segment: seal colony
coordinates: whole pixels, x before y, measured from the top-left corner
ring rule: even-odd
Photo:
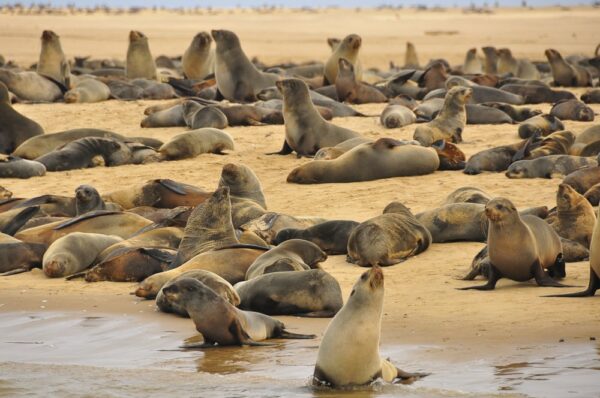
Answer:
[[[308,327],[293,333],[273,315],[333,318],[319,343],[313,383],[339,387],[370,384],[379,378],[387,382],[413,382],[427,373],[405,373],[379,354],[384,295],[382,267],[412,267],[413,256],[426,255],[431,246],[443,242],[468,241],[488,244],[476,257],[470,275],[487,277],[487,284],[461,289],[492,290],[502,277],[519,283],[534,280],[541,287],[569,287],[557,281],[569,273],[566,263],[577,249],[589,257],[590,280],[587,290],[558,297],[592,296],[600,286],[597,209],[599,136],[595,126],[576,124],[571,132],[566,122],[593,123],[595,109],[576,100],[569,87],[594,85],[600,75],[596,55],[582,59],[564,58],[555,50],[547,50],[548,63],[516,58],[509,49],[485,50],[485,62],[478,58],[476,48],[469,49],[463,65],[454,66],[439,58],[420,68],[414,45],[407,42],[406,67],[374,72],[363,67],[359,52],[370,43],[354,32],[340,40],[330,39],[331,56],[308,64],[264,65],[244,53],[243,36],[223,29],[197,33],[181,59],[151,56],[151,37],[131,30],[126,59],[119,67],[100,67],[91,62],[68,63],[56,33],[44,30],[42,51],[36,71],[0,69],[0,112],[9,122],[2,125],[0,176],[22,178],[87,167],[138,164],[151,168],[157,179],[133,182],[112,192],[101,192],[84,180],[72,196],[5,197],[0,204],[0,270],[8,275],[41,267],[46,277],[118,282],[139,282],[134,294],[143,299],[155,299],[160,311],[190,318],[189,325],[202,334],[201,348],[229,345],[263,346],[279,343],[264,340],[317,338]],[[438,207],[415,213],[397,199],[372,214],[372,218],[339,220],[276,212],[267,206],[268,195],[287,184],[348,183],[382,179],[405,182],[431,174],[440,179],[463,168],[466,174],[506,171],[507,178],[564,178],[557,186],[557,209],[549,210],[539,202],[518,210],[511,200],[518,200],[518,191],[506,199],[470,186],[457,189]],[[147,98],[176,100],[148,107],[142,128],[173,126],[183,129],[164,142],[141,136],[130,137],[111,131],[83,128],[48,134],[42,126],[14,108],[9,98],[21,100],[74,103]],[[246,138],[230,126],[282,124],[282,133],[265,135],[265,141],[275,150],[283,138],[283,147],[277,154],[294,166],[280,172],[278,182],[264,181],[244,163]],[[202,168],[202,158],[232,153],[243,162],[224,164],[220,179],[202,186],[160,178],[161,160]],[[472,153],[470,126],[480,123],[499,124],[513,143],[472,154],[467,161],[464,152]],[[345,304],[338,280],[324,264],[328,255],[347,254],[348,267],[372,267],[359,278]],[[367,128],[350,129],[334,118],[341,116],[367,118],[390,129],[375,138]],[[347,104],[384,103],[382,115],[364,114]],[[520,292],[508,283],[500,287],[518,296]],[[529,105],[548,102],[547,113]],[[581,99],[593,103],[593,91]]]

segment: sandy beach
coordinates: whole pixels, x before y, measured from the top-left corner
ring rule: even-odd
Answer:
[[[386,291],[381,343],[382,352],[404,369],[431,371],[433,375],[411,386],[364,392],[376,396],[460,396],[464,393],[495,395],[504,392],[534,396],[599,396],[600,343],[590,338],[600,339],[600,298],[576,299],[541,298],[557,290],[503,279],[493,292],[459,291],[455,289],[477,283],[457,280],[468,272],[472,258],[484,245],[480,243],[433,244],[427,251],[403,263],[384,269]],[[569,10],[555,8],[536,10],[503,10],[491,15],[465,14],[460,10],[418,12],[413,10],[324,10],[315,13],[285,10],[270,13],[236,10],[197,15],[145,11],[138,15],[19,16],[0,14],[0,54],[24,66],[37,61],[40,31],[51,28],[60,35],[65,55],[125,58],[127,31],[139,29],[148,35],[153,55],[181,55],[196,31],[225,28],[237,31],[247,54],[269,64],[291,61],[326,60],[329,50],[324,39],[356,33],[363,37],[361,57],[366,67],[387,68],[389,62],[403,63],[405,41],[415,43],[421,62],[440,56],[457,65],[469,48],[490,45],[510,47],[516,56],[544,61],[543,51],[551,46],[566,54],[592,54],[599,40],[600,9],[576,8]],[[192,321],[157,312],[153,303],[130,295],[136,284],[47,279],[39,269],[0,280],[0,396],[24,393],[32,382],[24,373],[52,374],[69,385],[69,365],[90,366],[105,377],[115,368],[147,369],[148,373],[129,371],[145,380],[180,380],[184,397],[196,391],[185,374],[199,372],[196,377],[207,389],[219,384],[206,375],[218,374],[230,386],[246,384],[248,395],[235,388],[222,390],[222,396],[264,396],[268,390],[275,396],[328,395],[306,389],[320,341],[286,342],[277,348],[227,349],[226,353],[159,351],[174,348],[196,333]],[[77,186],[90,183],[102,193],[155,178],[168,178],[209,189],[216,187],[223,164],[240,162],[252,168],[261,180],[269,210],[288,214],[363,221],[379,214],[390,201],[401,201],[415,213],[438,206],[449,193],[460,186],[475,186],[493,195],[510,198],[519,208],[556,205],[556,191],[561,179],[510,180],[502,173],[473,176],[448,171],[422,176],[343,184],[297,185],[284,182],[291,169],[310,160],[287,156],[269,156],[265,153],[279,150],[284,139],[284,126],[226,128],[235,140],[235,151],[224,156],[204,154],[194,159],[153,164],[56,172],[27,180],[3,179],[0,184],[21,198],[45,194],[72,195]],[[140,128],[144,109],[161,101],[111,101],[95,104],[16,104],[15,109],[41,124],[48,133],[82,127],[104,128],[129,136],[147,136],[165,141],[184,130],[180,128]],[[483,149],[517,141],[517,125],[467,125],[461,146],[467,157]],[[378,123],[383,104],[355,106],[370,117],[337,118],[333,121],[371,138],[389,137],[411,139],[415,126],[386,130]],[[339,281],[345,299],[363,269],[345,262],[345,256],[331,256],[322,266]],[[537,379],[521,368],[512,379],[496,367],[517,363],[551,362],[555,358],[556,375]],[[281,317],[292,331],[321,335],[330,320]],[[587,286],[589,263],[568,263],[566,285]],[[96,329],[69,326],[59,320],[78,320],[97,317],[107,323],[95,337],[78,335]],[[152,395],[158,391],[137,390],[123,374],[110,379],[127,386],[122,395]],[[565,128],[577,134],[594,123],[564,121]],[[32,315],[52,326],[47,333],[39,333]],[[77,391],[57,386],[50,394],[78,396]],[[39,351],[46,344],[56,344],[58,353]],[[99,349],[107,354],[87,363],[86,352],[92,359]],[[114,385],[104,393],[108,396],[120,395]],[[431,35],[434,31],[457,31],[451,35]],[[16,338],[41,344],[14,344]],[[534,105],[547,113],[551,104]],[[60,368],[37,365],[59,363]],[[576,365],[582,373],[568,373]],[[571,89],[579,96],[586,89]],[[492,375],[477,372],[489,368]],[[600,105],[591,106],[599,114]],[[128,322],[114,324],[124,317]]]

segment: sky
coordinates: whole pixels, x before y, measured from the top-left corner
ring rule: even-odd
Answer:
[[[467,6],[473,3],[479,7],[485,4],[486,0],[436,0],[432,1],[422,0],[408,0],[404,1],[382,0],[262,0],[158,0],[68,0],[22,1],[16,0],[12,1],[0,0],[0,5],[19,3],[28,5],[42,3],[57,6],[64,6],[68,4],[76,4],[81,7],[92,7],[98,5],[107,5],[115,7],[124,7],[143,6],[147,7],[162,6],[174,8],[179,7],[203,7],[226,8],[239,6],[244,7],[253,7],[267,5],[294,7],[325,7],[329,6],[350,7],[376,7],[383,4],[408,7],[420,4],[426,4],[431,7],[436,6],[450,7],[455,6]],[[528,0],[528,6],[538,6],[592,4],[595,0]],[[498,0],[500,6],[517,6],[521,5],[521,0]],[[496,0],[487,0],[487,4],[493,5]]]

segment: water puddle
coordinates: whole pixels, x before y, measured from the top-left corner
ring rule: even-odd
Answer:
[[[262,397],[381,397],[402,396],[411,398],[481,396],[584,397],[600,396],[600,344],[595,341],[514,347],[506,345],[494,351],[485,346],[484,355],[478,352],[477,347],[452,345],[446,346],[381,346],[382,355],[395,359],[399,366],[408,371],[427,371],[433,374],[412,385],[385,385],[377,383],[366,388],[338,391],[309,387],[318,347],[318,340],[279,340],[277,345],[266,347],[225,347],[187,351],[178,349],[184,340],[195,334],[190,320],[161,318],[155,321],[128,315],[85,316],[74,312],[54,312],[34,313],[14,312],[0,314],[0,396],[122,397],[163,396]]]

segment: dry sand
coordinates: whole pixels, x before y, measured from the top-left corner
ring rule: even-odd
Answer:
[[[598,41],[600,9],[576,9],[569,11],[551,9],[535,11],[507,10],[495,15],[465,15],[459,11],[440,12],[327,10],[316,14],[285,11],[269,14],[236,11],[207,16],[179,16],[164,13],[129,16],[0,16],[0,49],[5,57],[24,64],[35,62],[39,48],[38,38],[43,29],[53,29],[60,35],[65,54],[124,58],[127,32],[136,28],[148,34],[153,54],[180,55],[196,31],[228,27],[239,33],[246,53],[268,63],[325,59],[328,53],[325,37],[357,33],[363,37],[362,59],[365,66],[385,68],[390,59],[402,64],[405,40],[414,41],[422,63],[433,57],[443,57],[458,64],[468,48],[491,44],[512,47],[514,54],[541,61],[544,49],[551,46],[565,53],[591,54]],[[587,341],[592,336],[600,337],[600,299],[560,299],[540,298],[558,290],[504,280],[492,292],[460,291],[454,289],[474,284],[456,279],[467,272],[472,258],[484,245],[479,243],[433,244],[425,253],[384,270],[386,287],[382,344],[425,344],[460,347],[459,354],[476,356],[495,347],[510,350],[520,344],[534,344]],[[226,156],[202,155],[195,159],[146,165],[100,168],[54,173],[39,178],[0,181],[17,196],[29,197],[46,193],[69,195],[80,184],[92,184],[102,193],[154,178],[169,178],[210,189],[216,186],[222,166],[227,163],[244,163],[254,170],[262,182],[269,210],[291,214],[363,221],[379,214],[390,201],[399,200],[415,213],[438,206],[446,195],[460,186],[477,186],[493,195],[509,197],[518,207],[555,206],[555,195],[560,179],[510,180],[502,174],[466,175],[460,172],[439,172],[423,177],[397,178],[350,184],[296,185],[284,182],[289,170],[310,160],[287,156],[268,156],[264,154],[280,149],[284,135],[284,126],[227,128],[235,140],[236,150]],[[46,279],[40,271],[0,279],[0,311],[77,311],[136,314],[165,322],[192,335],[192,323],[155,312],[151,302],[138,303],[138,299],[128,294],[135,285],[126,283],[94,283]],[[102,128],[133,136],[150,136],[164,141],[181,132],[181,128],[140,129],[144,108],[157,101],[107,102],[96,104],[63,104],[15,105],[17,110],[40,123],[48,133],[79,127]],[[462,149],[468,157],[479,150],[517,141],[517,125],[468,126],[464,130]],[[383,105],[363,105],[356,108],[374,117],[334,119],[336,124],[354,129],[369,137],[411,138],[415,125],[386,131],[377,121]],[[345,262],[344,256],[331,256],[323,266],[339,280],[345,298],[363,269]],[[588,263],[567,264],[567,284],[587,286],[589,271]],[[284,318],[295,331],[321,333],[329,321]],[[565,121],[566,128],[578,133],[593,124]],[[428,36],[424,32],[433,30],[458,30],[453,36]],[[548,112],[549,104],[535,106]]]

